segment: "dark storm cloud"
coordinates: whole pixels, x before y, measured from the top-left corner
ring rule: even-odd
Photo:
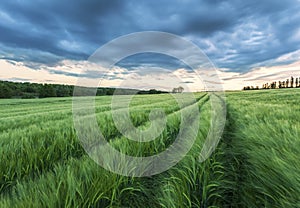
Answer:
[[[296,0],[266,0],[262,1],[254,0],[249,1],[237,0],[228,1],[224,0],[174,0],[146,1],[98,0],[60,1],[56,0],[48,1],[33,0],[35,1],[3,1],[0,6],[0,57],[4,59],[24,62],[29,67],[38,69],[40,63],[52,66],[64,59],[85,60],[99,47],[108,41],[129,33],[150,30],[156,30],[174,33],[183,36],[197,44],[211,59],[219,67],[228,68],[232,71],[245,72],[251,68],[267,63],[276,65],[278,63],[269,61],[283,55],[298,50],[300,46],[300,3]],[[178,60],[172,59],[168,60],[163,57],[155,56],[139,56],[130,58],[121,62],[124,67],[133,68],[149,62],[166,68],[183,67]],[[162,43],[167,47],[169,43]]]
[[[49,70],[49,73],[54,74],[62,75],[74,77],[79,77],[79,74],[62,71],[54,70]]]
[[[75,73],[64,71],[50,69],[47,71],[51,74],[63,75],[69,77],[81,77],[94,79],[98,79],[115,80],[123,80],[123,78],[119,76],[117,76],[121,74],[124,75],[127,73],[114,73],[112,74],[108,72],[110,71],[101,72],[97,71],[87,70],[81,73]]]
[[[49,53],[62,58],[79,59],[87,59],[91,52],[101,44],[110,39],[109,35],[105,31],[104,27],[108,26],[109,20],[108,16],[112,14],[115,8],[117,12],[122,4],[122,1],[76,1],[76,3],[72,1],[61,1],[56,0],[52,1],[25,1],[15,2],[11,1],[3,2],[0,6],[0,14],[2,18],[0,22],[0,41],[7,47],[14,48],[15,50],[22,49],[28,49],[28,51],[23,50],[23,56],[27,56],[33,50]],[[33,59],[38,62],[45,63],[36,56],[28,59]],[[6,57],[16,60],[21,59],[17,57]],[[74,48],[72,44],[78,45]],[[98,45],[94,45],[95,41]],[[50,59],[49,62],[54,61]]]
[[[188,66],[179,60],[173,57],[162,54],[156,53],[141,53],[127,57],[116,64],[117,65],[126,68],[130,70],[132,69],[133,70],[137,67],[142,65],[149,68],[157,66],[164,68],[168,70],[175,70],[179,68],[189,68]]]

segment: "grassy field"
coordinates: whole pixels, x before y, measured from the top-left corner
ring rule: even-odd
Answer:
[[[96,97],[96,116],[99,127],[107,141],[116,149],[129,155],[145,156],[154,155],[163,151],[172,144],[179,132],[180,124],[180,113],[196,105],[200,112],[199,131],[194,145],[187,155],[177,164],[166,172],[150,177],[134,178],[114,174],[97,165],[85,152],[76,134],[73,123],[71,98],[54,98],[23,100],[0,100],[0,207],[300,207],[300,89],[285,89],[279,90],[227,92],[227,121],[223,135],[217,148],[210,158],[201,163],[198,157],[210,127],[211,109],[210,101],[212,95],[205,93],[195,94],[197,103],[187,103],[182,110],[171,95],[136,95],[130,104],[130,115],[133,125],[140,129],[149,128],[149,114],[153,108],[162,108],[167,116],[167,124],[161,135],[151,142],[139,143],[129,140],[120,133],[113,122],[111,111],[111,97]]]

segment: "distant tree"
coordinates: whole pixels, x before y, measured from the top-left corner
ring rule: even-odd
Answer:
[[[185,89],[181,86],[177,87],[179,88],[173,88],[172,93],[182,93],[184,90]]]
[[[155,89],[150,89],[149,92],[149,94],[157,94],[157,90]]]
[[[115,90],[116,89],[110,88],[109,87],[106,91],[106,95],[113,95]]]
[[[27,99],[38,98],[38,94],[34,93],[23,93],[21,97],[23,99]]]
[[[35,84],[28,83],[24,83],[23,88],[23,92],[30,93],[38,93],[39,89],[37,88]]]
[[[181,93],[184,91],[184,88],[181,86],[178,87],[178,92]]]
[[[97,89],[97,93],[96,94],[97,96],[106,95],[106,93],[104,89],[100,88],[101,89]]]
[[[55,88],[56,96],[59,97],[66,97],[70,96],[70,91],[68,87],[64,85],[57,85]]]
[[[290,87],[289,86],[289,79],[287,79],[286,82],[286,88]]]
[[[271,89],[275,89],[277,84],[276,82],[272,82],[270,87]]]
[[[39,97],[43,98],[50,97],[54,97],[58,96],[56,94],[56,92],[54,88],[53,85],[49,84],[44,84],[41,88],[40,90]]]
[[[12,89],[6,85],[5,84],[1,84],[0,87],[0,98],[11,98],[12,96]]]
[[[294,77],[292,75],[291,80],[291,86],[289,87],[293,88],[294,84]]]

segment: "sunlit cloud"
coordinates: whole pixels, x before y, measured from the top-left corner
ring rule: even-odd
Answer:
[[[79,79],[85,82],[87,86],[94,87],[95,83],[101,87],[118,87],[125,88],[148,89],[152,88],[170,91],[175,87],[181,86],[185,88],[185,91],[201,91],[209,89],[240,90],[245,86],[257,86],[261,87],[265,82],[280,81],[285,80],[291,76],[300,77],[300,61],[285,65],[265,67],[256,68],[246,73],[231,72],[226,69],[212,69],[191,71],[190,69],[180,68],[176,70],[152,70],[148,67],[139,67],[134,70],[130,70],[117,66],[110,69],[105,69],[97,64],[86,61],[63,60],[56,66],[52,67],[42,66],[39,70],[33,69],[25,65],[21,62],[16,62],[4,60],[0,60],[0,79],[5,80],[21,82],[51,83],[77,85]],[[280,59],[288,59],[289,55]]]

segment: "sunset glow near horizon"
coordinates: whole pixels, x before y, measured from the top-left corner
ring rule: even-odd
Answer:
[[[205,89],[200,80],[209,77],[210,69],[190,71],[187,66],[175,59],[160,55],[146,54],[126,58],[110,69],[102,68],[86,61],[99,47],[114,39],[130,33],[145,31],[162,31],[177,35],[197,45],[208,57],[215,66],[222,85],[225,90],[239,90],[246,86],[260,86],[267,82],[286,80],[292,76],[300,78],[300,2],[296,0],[278,1],[255,1],[247,2],[238,0],[230,1],[182,1],[178,0],[173,2],[165,1],[154,2],[146,1],[79,1],[75,4],[70,1],[63,2],[56,0],[52,1],[13,1],[3,2],[0,6],[0,80],[20,82],[50,83],[76,85],[78,78],[85,79],[87,83],[94,79],[102,77],[99,87],[123,87],[145,89],[155,88],[165,90],[169,90],[183,83],[192,91],[201,91]],[[171,81],[170,74],[175,77],[179,77],[181,82]],[[82,74],[87,68],[91,74]],[[128,83],[123,85],[125,79]]]

